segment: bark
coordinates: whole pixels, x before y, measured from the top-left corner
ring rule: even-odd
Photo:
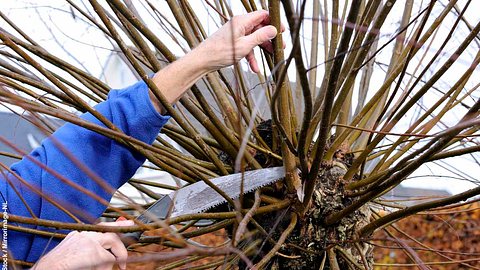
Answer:
[[[333,212],[340,211],[354,200],[344,195],[344,187],[343,176],[347,170],[346,165],[338,160],[331,163],[323,165],[319,173],[313,197],[312,204],[303,221],[297,227],[280,253],[287,256],[278,255],[272,264],[270,269],[290,270],[321,269],[323,259],[326,254],[334,254],[333,258],[326,259],[324,269],[336,269],[330,266],[330,262],[336,258],[339,269],[358,269],[359,265],[363,270],[366,264],[368,269],[372,269],[373,263],[372,247],[363,243],[356,244],[357,231],[369,222],[371,214],[367,205],[350,215],[344,218],[338,223],[327,227],[323,223],[324,218]],[[364,254],[361,256],[359,250]],[[327,252],[330,248],[332,252]]]

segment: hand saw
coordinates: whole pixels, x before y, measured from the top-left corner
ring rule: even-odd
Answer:
[[[200,181],[193,184],[187,185],[177,190],[165,195],[137,217],[137,221],[147,224],[159,219],[173,218],[182,215],[199,213],[204,212],[216,206],[226,202],[226,199],[203,181]],[[284,177],[285,173],[284,167],[272,167],[232,174],[211,179],[211,182],[226,193],[232,199],[238,198],[241,194],[245,194],[272,183]],[[122,241],[127,245],[138,242],[142,232],[134,232],[132,233],[126,233],[122,235]]]

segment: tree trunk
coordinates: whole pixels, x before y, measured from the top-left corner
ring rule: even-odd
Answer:
[[[357,231],[370,221],[370,209],[366,205],[351,215],[343,219],[337,224],[327,227],[323,223],[324,218],[333,212],[341,210],[352,202],[351,198],[344,196],[344,187],[343,176],[346,172],[346,165],[338,161],[323,167],[319,174],[311,207],[304,218],[298,225],[274,261],[271,269],[289,270],[312,269],[322,269],[322,261],[325,269],[358,269],[355,264],[361,268],[372,269],[373,261],[372,246],[361,242],[355,242]],[[361,250],[362,256],[358,251]]]

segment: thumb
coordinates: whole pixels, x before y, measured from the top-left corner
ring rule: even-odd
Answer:
[[[273,26],[269,25],[264,27],[260,28],[248,36],[249,40],[253,46],[261,45],[262,44],[274,38],[277,34],[277,29]]]
[[[136,223],[132,220],[122,220],[118,221],[118,219],[115,223],[115,226],[134,226],[135,224]]]
[[[132,220],[118,220],[114,222],[104,222],[98,223],[98,225],[109,226],[113,227],[124,226],[131,226],[135,225],[135,222]]]

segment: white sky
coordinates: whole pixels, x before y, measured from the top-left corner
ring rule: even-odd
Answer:
[[[23,30],[55,55],[89,71],[97,77],[102,77],[102,70],[107,58],[111,52],[111,45],[99,31],[82,21],[83,17],[77,12],[72,12],[64,1],[52,0],[22,1],[14,0],[3,0],[0,10],[16,23]],[[405,181],[407,185],[430,188],[444,188],[454,193],[473,187],[472,183],[458,180],[452,181],[453,177],[461,177],[445,169],[454,166],[461,169],[462,178],[477,180],[480,173],[479,165],[464,157],[443,161],[438,165],[430,163],[413,175],[414,179]],[[460,56],[459,60],[435,86],[446,89],[453,85],[459,76],[470,64],[478,48],[475,42],[465,53]],[[399,0],[381,32],[380,44],[388,40],[396,31],[401,15],[401,10],[405,1]],[[211,33],[216,29],[214,21],[207,11],[204,1],[196,0],[190,2]],[[468,31],[466,27],[461,23],[454,35],[453,41],[445,49],[446,57],[451,53]],[[480,20],[480,1],[473,1],[465,16],[473,26]],[[163,37],[163,31],[148,13],[141,17],[151,26],[151,30]],[[447,126],[454,124],[464,114],[465,110],[459,110],[447,118]],[[391,47],[386,47],[376,60],[388,64]],[[240,1],[230,1],[237,15],[245,12],[241,6]],[[175,47],[170,39],[166,37],[161,40],[175,48],[174,53],[180,55],[184,52],[179,46]],[[426,51],[426,46],[421,50],[427,54],[427,58],[432,56],[432,52],[441,45],[434,42],[431,49]],[[437,35],[439,41],[448,34],[449,29],[446,25]],[[417,6],[422,2],[424,7],[427,1],[415,1],[412,18],[421,9]],[[424,106],[428,107],[435,102],[435,95],[428,98],[423,99]],[[310,34],[310,26],[307,22],[302,33],[307,41]],[[165,1],[152,1],[164,10],[168,10]],[[380,82],[384,81],[384,74],[376,73],[374,78]],[[89,6],[88,1],[75,1],[80,7]],[[418,177],[419,175],[437,175],[441,174],[451,177]],[[473,79],[466,87],[471,87],[480,81]],[[436,70],[444,63],[444,57],[441,62],[434,64]],[[319,62],[325,61],[321,47]],[[441,7],[437,5],[432,14],[437,14]],[[0,26],[9,29],[4,22],[0,19]],[[478,78],[478,67],[472,78]],[[288,39],[289,33],[283,34],[289,44]],[[290,72],[290,78],[294,79],[294,72]],[[459,1],[461,8],[466,1]],[[432,74],[426,74],[425,79],[429,78]],[[307,42],[305,50],[310,50]],[[474,97],[479,98],[478,90]],[[146,3],[138,0],[134,3]],[[323,47],[322,38],[319,45]],[[170,16],[168,12],[165,12],[166,16]],[[322,76],[320,72],[318,82]],[[321,72],[322,65],[318,68]],[[438,2],[447,3],[443,0]],[[474,101],[469,99],[470,104]]]

